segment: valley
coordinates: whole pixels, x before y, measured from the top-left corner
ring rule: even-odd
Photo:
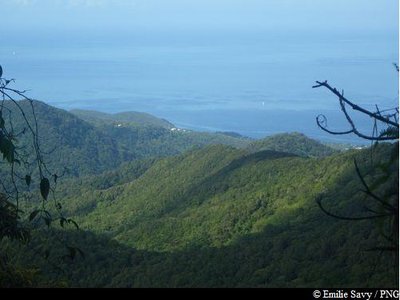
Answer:
[[[256,140],[233,134],[172,130],[176,125],[149,115],[134,112],[112,115],[88,111],[63,111],[39,102],[34,102],[42,146],[49,169],[70,169],[63,178],[59,179],[55,193],[64,214],[78,223],[79,229],[53,221],[49,228],[38,218],[32,225],[32,239],[27,246],[4,240],[2,247],[13,252],[12,262],[24,269],[36,269],[35,281],[37,285],[62,284],[73,287],[311,287],[315,286],[348,287],[396,286],[398,278],[394,255],[389,252],[380,255],[375,251],[368,251],[385,243],[376,221],[366,220],[355,222],[339,220],[328,216],[318,207],[317,200],[323,198],[329,210],[341,216],[369,216],[366,206],[373,207],[374,202],[361,191],[363,186],[354,169],[354,160],[358,161],[362,173],[369,182],[386,175],[380,168],[398,148],[398,144],[381,144],[365,149],[340,151],[298,133],[280,134]],[[396,165],[390,165],[385,185],[378,186],[374,192],[381,196],[396,188]],[[37,203],[33,200],[20,207],[24,211],[32,211]],[[58,210],[50,208],[50,213],[55,216]],[[15,120],[16,128],[23,123]],[[52,265],[56,265],[64,271],[58,271]],[[72,253],[73,259],[65,258]]]

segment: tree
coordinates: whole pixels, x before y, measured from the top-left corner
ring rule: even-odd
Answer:
[[[3,78],[3,70],[0,65],[0,155],[0,203],[0,243],[6,239],[27,243],[30,239],[32,228],[44,225],[50,227],[53,222],[58,221],[61,227],[70,224],[78,228],[77,223],[71,219],[67,219],[62,212],[62,206],[57,200],[55,193],[58,179],[63,176],[52,173],[48,168],[44,160],[43,153],[40,147],[38,124],[35,111],[34,101],[26,96],[26,92],[10,87],[15,80]],[[22,278],[15,278],[15,273],[9,265],[6,255],[1,250],[0,255],[0,285],[26,284]],[[80,249],[67,245],[68,256],[72,258],[77,253],[83,253]],[[16,98],[30,102],[30,112],[24,110]],[[15,124],[17,118],[23,120],[23,128],[17,130]],[[29,211],[23,212],[21,205],[23,200],[28,204]],[[48,258],[48,249],[42,255]]]
[[[370,206],[365,205],[365,209],[367,214],[355,216],[346,216],[333,213],[322,204],[324,198],[321,194],[317,199],[317,203],[323,212],[328,215],[335,218],[348,221],[375,220],[380,220],[382,227],[382,235],[386,241],[383,245],[378,245],[371,250],[386,250],[398,252],[399,248],[399,192],[398,188],[399,176],[398,168],[399,158],[398,154],[399,126],[399,107],[386,110],[380,110],[376,105],[376,111],[367,110],[347,99],[344,95],[344,91],[340,92],[325,81],[317,81],[313,88],[317,88],[324,87],[338,97],[340,107],[350,127],[348,131],[333,131],[327,128],[327,119],[324,115],[320,115],[316,118],[317,124],[322,130],[330,134],[337,135],[341,135],[354,134],[361,138],[375,142],[375,146],[378,142],[390,142],[395,144],[393,148],[391,156],[386,163],[381,163],[378,167],[382,170],[382,174],[372,182],[368,183],[361,171],[356,159],[354,159],[355,170],[363,188],[362,192],[372,201]],[[373,135],[363,133],[359,130],[348,111],[349,107],[355,111],[371,118],[373,122]],[[378,194],[378,189],[382,187],[386,190]],[[391,179],[394,183],[384,186]],[[397,64],[394,64],[397,71],[399,70]],[[381,128],[380,132],[377,131]]]

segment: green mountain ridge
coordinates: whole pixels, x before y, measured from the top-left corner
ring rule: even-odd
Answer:
[[[78,171],[76,177],[60,179],[57,196],[67,217],[78,222],[81,230],[63,229],[55,222],[48,230],[36,225],[29,249],[5,241],[6,249],[11,249],[15,265],[38,267],[44,272],[37,279],[42,282],[57,281],[75,287],[336,287],[398,287],[397,261],[388,253],[379,254],[367,250],[385,243],[378,223],[367,220],[350,223],[326,216],[317,205],[316,199],[322,197],[329,210],[340,215],[351,216],[368,215],[366,208],[377,209],[367,196],[359,191],[364,188],[354,169],[355,158],[368,183],[385,176],[383,166],[398,148],[398,144],[379,144],[370,149],[339,152],[297,133],[276,135],[259,141],[223,134],[207,134],[187,131],[177,132],[167,128],[129,123],[119,128],[109,119],[98,122],[95,118],[89,123],[65,111],[35,102],[40,131],[48,148],[56,144],[62,146],[62,156],[54,156],[64,164],[73,159]],[[396,165],[389,165],[390,175],[373,193],[383,195],[397,188]],[[70,261],[65,258],[65,240],[83,250],[86,257]],[[44,260],[36,254],[42,251],[49,252],[49,258]],[[29,212],[35,203],[30,202],[20,209]],[[63,273],[53,269],[54,265],[64,268]]]
[[[301,133],[294,132],[292,133],[276,134],[276,135],[252,142],[247,148],[252,152],[255,152],[265,150],[272,150],[291,153],[301,156],[310,157],[319,157],[328,156],[336,152],[332,147],[325,145],[318,141],[311,139],[307,137]]]
[[[183,130],[172,130],[176,128],[169,122],[144,113],[131,112],[115,114],[108,114],[92,111],[75,110],[73,114],[64,110],[53,107],[39,101],[33,101],[33,105],[37,115],[38,129],[42,151],[47,154],[45,158],[49,168],[53,173],[62,174],[65,167],[68,168],[68,174],[76,177],[93,174],[99,174],[105,171],[115,169],[123,163],[133,160],[171,156],[180,154],[188,150],[214,144],[230,145],[236,148],[247,148],[253,152],[265,149],[283,151],[279,145],[284,143],[294,145],[285,148],[286,152],[302,147],[302,152],[297,154],[316,156],[330,152],[327,147],[323,148],[318,142],[300,135],[285,135],[269,137],[264,140],[254,142],[250,139],[232,134],[198,132]],[[13,113],[13,127],[16,132],[22,131],[26,126],[16,107],[6,100],[3,105]],[[26,113],[28,119],[33,123],[33,117],[29,101],[20,101],[19,104]],[[21,147],[27,146],[27,152],[32,151],[29,135],[23,135],[18,138]],[[7,125],[9,117],[5,116]]]
[[[323,194],[331,210],[348,215],[359,214],[367,200],[359,190],[362,186],[354,171],[353,158],[361,163],[369,160],[370,150],[337,153],[324,158],[307,158],[269,150],[253,153],[223,145],[214,145],[203,149],[193,150],[176,157],[158,159],[141,167],[125,166],[138,170],[122,180],[104,188],[101,183],[107,181],[107,173],[96,188],[96,175],[80,185],[69,184],[64,196],[63,205],[85,231],[76,241],[89,255],[88,260],[78,261],[71,284],[79,286],[156,287],[302,287],[325,286],[343,287],[354,286],[397,286],[397,277],[390,255],[378,256],[373,252],[365,250],[383,242],[378,227],[369,221],[355,222],[349,228],[348,223],[326,216],[318,207],[314,199]],[[382,145],[375,149],[375,162],[384,161],[393,150],[393,145]],[[368,176],[376,176],[377,168],[366,164],[361,171]],[[103,243],[110,245],[111,249],[104,248]]]
[[[139,113],[131,112],[115,114],[107,114],[91,111],[81,111],[76,115],[87,121],[106,134],[112,137],[125,147],[134,151],[138,158],[170,156],[180,154],[193,148],[203,147],[212,144],[221,144],[233,146],[239,148],[244,148],[250,143],[250,139],[243,137],[233,136],[220,133],[213,133],[199,132],[175,128],[173,124],[144,113],[146,118],[142,118],[143,113]],[[138,122],[137,114],[138,114],[143,122]]]
[[[64,168],[68,168],[68,175],[76,177],[93,174],[99,174],[105,171],[115,169],[123,163],[138,159],[176,155],[195,147],[203,147],[210,144],[226,144],[241,147],[248,145],[248,140],[218,134],[195,132],[174,132],[167,128],[171,123],[146,114],[130,112],[113,115],[109,115],[97,112],[78,111],[81,118],[64,110],[56,108],[39,101],[32,101],[37,118],[39,137],[41,149],[45,154],[45,161],[52,172],[59,175],[64,173]],[[16,106],[9,101],[4,101],[5,109],[10,110],[13,117],[13,127],[16,132],[22,132],[26,125]],[[26,147],[26,153],[33,152],[29,134],[19,135],[18,142],[20,147]],[[29,121],[34,124],[33,115],[29,101],[19,101],[20,108],[25,111]],[[113,118],[124,120],[136,120],[144,123],[128,123],[124,126],[115,126]],[[9,123],[9,113],[4,116],[7,125]]]
[[[33,101],[33,105],[37,119],[40,145],[42,151],[45,155],[45,160],[49,168],[55,173],[62,174],[65,167],[67,168],[70,175],[77,176],[88,174],[97,174],[109,169],[113,169],[119,166],[122,162],[134,159],[134,155],[122,147],[111,137],[105,134],[93,126],[69,113],[67,111],[50,106],[40,101]],[[15,106],[6,100],[4,106],[12,111],[13,118],[12,119],[14,130],[18,132],[22,131],[26,126],[25,122]],[[24,111],[30,123],[34,125],[33,114],[29,101],[18,101],[19,105]],[[21,136],[18,140],[19,144],[28,149],[26,150],[32,152],[31,139],[29,133]]]
[[[343,172],[352,168],[351,154],[330,156],[324,160],[314,159],[306,159],[289,154],[270,151],[259,152],[250,155],[240,150],[224,146],[211,146],[205,149],[192,151],[177,157],[168,158],[157,161],[138,178],[120,185],[85,196],[85,199],[69,199],[68,204],[77,201],[82,205],[86,202],[95,203],[100,210],[84,213],[84,218],[78,220],[83,224],[90,224],[90,219],[102,220],[96,222],[96,227],[90,229],[99,231],[112,229],[117,233],[119,242],[125,240],[128,244],[138,246],[137,240],[132,240],[132,231],[127,232],[127,227],[132,226],[130,230],[137,231],[136,225],[144,229],[146,224],[153,229],[134,234],[141,240],[149,233],[155,235],[157,231],[155,226],[158,222],[160,231],[167,225],[159,223],[163,220],[168,223],[171,215],[192,212],[199,207],[209,210],[203,214],[212,214],[216,199],[222,203],[217,211],[221,215],[224,207],[226,213],[235,211],[232,203],[246,199],[244,207],[268,204],[268,195],[277,201],[274,205],[282,209],[293,204],[297,207],[303,205],[305,200],[315,205],[314,198],[335,180],[343,180]],[[206,229],[207,225],[199,220],[197,229],[204,233],[211,232],[211,228]],[[326,183],[318,183],[318,176],[323,174],[329,178]],[[167,250],[171,245],[166,244],[153,250]],[[190,216],[191,227],[196,217]],[[175,239],[164,237],[165,242]],[[249,223],[248,228],[258,227]],[[334,160],[338,165],[333,168]],[[270,212],[271,207],[264,207]],[[124,227],[122,232],[118,226]],[[243,213],[242,209],[236,213]],[[195,240],[202,240],[199,236]],[[161,239],[156,239],[159,244]]]
[[[108,124],[112,121],[116,126],[120,125],[122,126],[127,124],[131,124],[143,126],[149,126],[160,127],[168,129],[174,128],[176,126],[166,120],[155,117],[147,113],[139,112],[126,112],[111,114],[95,111],[74,109],[69,111],[79,118],[91,123],[99,125],[103,123]]]

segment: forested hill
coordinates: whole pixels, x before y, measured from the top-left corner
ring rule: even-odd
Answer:
[[[59,174],[63,173],[64,166],[66,167],[70,175],[77,176],[85,174],[94,174],[118,167],[124,161],[135,159],[135,155],[127,149],[120,146],[116,140],[102,132],[93,126],[70,113],[64,110],[53,107],[39,101],[33,101],[33,105],[38,125],[38,130],[41,149],[45,156],[45,160],[52,172]],[[11,109],[12,113],[12,121],[15,132],[20,132],[27,126],[15,105],[7,101],[4,104],[6,108]],[[35,124],[33,117],[32,109],[29,101],[19,101],[18,104],[25,113],[31,124]],[[31,134],[27,130],[25,134],[18,137],[18,146],[25,145],[27,152],[31,151]],[[6,124],[10,121],[8,114],[5,114]]]
[[[172,124],[166,121],[147,114],[133,112],[129,112],[116,114],[107,114],[90,111],[74,110],[73,113],[84,120],[89,122],[104,133],[115,139],[120,144],[134,152],[138,158],[158,157],[175,155],[180,154],[195,147],[202,147],[212,144],[220,144],[229,145],[238,148],[243,148],[250,144],[252,140],[245,137],[228,135],[221,133],[213,133],[199,132],[177,128]]]
[[[295,133],[291,133],[277,134],[254,142],[249,145],[248,148],[251,152],[255,152],[265,150],[272,150],[285,152],[297,154],[297,155],[307,157],[319,157],[328,156],[336,152],[334,149],[308,137],[301,133],[293,132]]]
[[[374,163],[370,164],[371,150],[350,151],[323,158],[308,158],[270,150],[253,153],[220,144],[184,153],[180,156],[141,162],[132,162],[122,170],[84,179],[80,182],[70,183],[61,187],[63,206],[67,213],[78,221],[83,231],[71,234],[71,240],[86,253],[85,258],[76,261],[69,277],[71,286],[168,287],[337,287],[397,286],[398,276],[391,253],[380,254],[369,250],[385,242],[376,223],[370,220],[351,223],[329,217],[319,209],[315,199],[322,196],[329,210],[341,215],[358,216],[366,214],[365,207],[370,205],[370,199],[360,192],[362,185],[354,170],[354,158],[358,161],[362,172],[369,180],[382,176],[379,165],[387,160],[394,149],[394,145],[381,145],[373,149]],[[378,196],[396,187],[396,177],[394,171],[384,187],[375,191]],[[53,246],[54,256],[61,255],[62,251]],[[22,259],[33,262],[25,252]]]
[[[398,144],[381,144],[370,149],[336,152],[300,134],[277,135],[257,142],[235,135],[203,133],[125,122],[115,124],[112,120],[89,123],[68,112],[34,101],[34,105],[38,122],[42,148],[50,167],[68,166],[76,177],[63,178],[58,181],[57,197],[61,205],[48,213],[56,216],[60,207],[67,218],[73,218],[80,226],[80,231],[59,227],[65,224],[59,220],[51,223],[49,228],[43,228],[37,218],[32,224],[32,239],[28,246],[3,241],[3,247],[12,253],[12,266],[43,270],[35,279],[39,285],[54,282],[79,287],[313,287],[379,286],[397,287],[398,275],[391,253],[378,254],[368,250],[386,245],[378,224],[372,220],[348,223],[328,216],[317,206],[316,199],[323,198],[327,209],[339,215],[360,217],[379,209],[361,190],[363,186],[354,169],[354,158],[368,183],[380,181],[385,183],[374,190],[374,195],[391,195],[398,186],[398,165],[386,163]],[[29,213],[35,209],[35,201],[22,201],[19,210]],[[18,133],[25,124],[21,119],[13,118],[14,128]],[[30,103],[23,100],[20,104],[31,120]],[[78,256],[77,248],[65,248],[65,242],[84,251],[85,259]],[[29,144],[22,134],[18,142]],[[72,253],[78,257],[73,261],[67,259]],[[27,220],[31,217],[24,214],[22,220]],[[37,253],[45,253],[46,260]]]
[[[63,174],[64,167],[68,169],[68,175],[79,176],[99,173],[117,168],[123,162],[152,157],[160,157],[179,154],[195,147],[203,147],[210,144],[226,144],[238,147],[246,147],[250,140],[243,138],[239,138],[218,134],[171,130],[172,125],[168,122],[146,114],[136,113],[123,113],[115,115],[109,115],[96,112],[79,111],[78,116],[64,110],[56,108],[39,101],[33,101],[33,105],[37,119],[40,144],[47,164],[52,173]],[[31,145],[31,137],[26,129],[25,122],[17,107],[9,101],[4,101],[4,110],[11,110],[13,128],[16,133],[26,132],[26,134],[18,134],[18,146],[26,147],[26,152],[32,152]],[[29,101],[19,101],[18,104],[25,113],[29,121],[34,125],[32,109]],[[6,124],[10,124],[10,114],[4,113]]]
[[[38,101],[33,101],[33,105],[37,118],[39,129],[40,144],[49,168],[53,173],[62,174],[67,167],[69,176],[78,176],[94,174],[99,174],[104,171],[115,169],[123,163],[139,159],[165,157],[180,154],[188,150],[214,144],[221,144],[243,149],[247,148],[251,152],[266,150],[284,151],[304,156],[322,156],[333,153],[332,149],[302,135],[296,134],[272,136],[263,140],[257,141],[231,133],[212,133],[198,132],[176,128],[169,122],[144,113],[131,112],[115,114],[109,114],[92,111],[74,110],[73,113],[53,107]],[[13,124],[15,132],[21,132],[25,126],[22,116],[17,112],[17,108],[6,100],[4,105],[13,111]],[[32,110],[28,101],[20,101],[19,104],[26,113],[29,120],[33,121]],[[27,145],[29,150],[30,141],[28,135],[19,135],[18,140],[20,146]],[[4,115],[8,124],[8,114]]]
[[[146,113],[140,112],[125,112],[113,114],[104,113],[96,111],[84,110],[80,110],[76,109],[69,112],[84,120],[95,125],[109,124],[111,123],[115,125],[125,126],[129,124],[141,126],[149,126],[160,127],[168,129],[176,127],[171,123],[166,120],[158,118]]]

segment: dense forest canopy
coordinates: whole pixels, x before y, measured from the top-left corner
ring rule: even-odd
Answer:
[[[32,232],[32,238],[27,246],[8,240],[2,240],[2,249],[13,254],[9,258],[15,267],[25,271],[25,278],[32,276],[31,284],[40,286],[119,287],[242,287],[383,286],[396,287],[398,275],[394,254],[365,251],[383,242],[379,227],[368,221],[363,221],[352,226],[326,216],[314,201],[322,193],[330,210],[357,215],[368,200],[359,190],[363,186],[354,170],[353,159],[364,163],[359,165],[368,181],[379,175],[379,164],[386,162],[396,145],[382,144],[369,149],[340,152],[298,133],[276,135],[259,141],[222,134],[205,134],[193,132],[174,132],[167,128],[148,124],[126,123],[126,130],[137,132],[144,128],[148,134],[128,140],[122,139],[112,117],[99,120],[90,113],[90,121],[35,101],[39,127],[44,133],[42,146],[55,149],[47,156],[55,168],[62,168],[75,159],[80,171],[60,180],[57,191],[64,213],[79,224],[79,232],[71,227],[64,229],[56,222],[49,228],[38,226]],[[385,184],[374,191],[381,196],[389,186],[395,186],[397,178],[394,171]],[[169,141],[176,150],[169,153],[159,149],[155,140],[167,146]],[[145,142],[150,154],[132,155],[141,147],[133,147]],[[25,211],[32,211],[35,201],[20,207]],[[91,159],[96,159],[96,169],[83,169],[92,166]],[[119,160],[117,153],[131,153]],[[65,244],[76,250],[71,262],[71,251]],[[176,148],[181,138],[183,148]],[[375,158],[370,162],[371,150]],[[75,148],[81,156],[70,150]],[[68,128],[68,135],[61,134]]]

